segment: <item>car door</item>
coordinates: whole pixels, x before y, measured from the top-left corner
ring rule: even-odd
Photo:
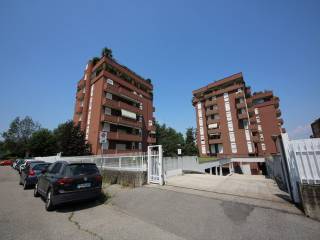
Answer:
[[[62,163],[60,162],[56,162],[52,168],[48,169],[48,170],[45,175],[45,181],[43,183],[43,188],[44,192],[47,192],[48,188],[53,184],[54,184],[57,179],[59,176],[60,171],[62,166]]]
[[[38,181],[38,189],[40,193],[45,193],[46,191],[46,186],[48,186],[51,174],[53,169],[57,163],[54,163],[50,165],[45,173],[40,175]]]

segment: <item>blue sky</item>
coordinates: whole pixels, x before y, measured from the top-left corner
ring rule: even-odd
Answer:
[[[154,102],[157,120],[183,132],[187,127],[196,125],[194,109],[191,104],[192,90],[229,75],[242,71],[247,83],[256,91],[270,89],[281,98],[280,106],[287,130],[292,138],[307,137],[311,134],[310,123],[320,116],[320,81],[319,77],[320,63],[320,1],[315,0],[301,1],[199,1],[176,0],[148,1],[86,1],[82,0],[68,1],[17,1],[13,0],[0,2],[0,77],[1,85],[0,104],[0,132],[6,130],[14,117],[29,115],[47,128],[52,129],[62,122],[72,118],[74,107],[76,83],[81,77],[87,60],[99,54],[104,46],[112,47],[115,58],[144,77],[152,79],[154,86]]]

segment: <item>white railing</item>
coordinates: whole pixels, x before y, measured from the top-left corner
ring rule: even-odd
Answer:
[[[115,170],[138,171],[147,171],[147,157],[145,153],[138,153],[140,154],[120,155],[105,155],[103,156],[99,155],[83,156],[61,157],[57,156],[43,157],[36,157],[36,159],[48,162],[62,161],[75,162],[89,162],[96,163],[99,169],[111,169]]]
[[[287,166],[286,166],[288,173],[286,177],[291,183],[287,182],[289,190],[294,202],[300,202],[299,191],[299,184],[320,184],[320,138],[309,139],[289,140],[288,134],[281,134],[283,149],[281,147],[281,154],[283,159]]]

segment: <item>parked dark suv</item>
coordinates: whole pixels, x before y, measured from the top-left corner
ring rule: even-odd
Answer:
[[[46,199],[45,207],[47,211],[51,211],[59,204],[68,202],[98,198],[101,195],[102,177],[95,163],[75,163],[63,161],[59,161],[52,164],[39,178],[34,190],[34,196],[36,197],[40,195]]]

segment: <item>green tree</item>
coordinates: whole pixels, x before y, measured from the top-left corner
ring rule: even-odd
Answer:
[[[27,116],[23,119],[18,118],[20,117],[16,117],[11,123],[9,128],[7,132],[2,133],[2,136],[4,140],[3,148],[13,156],[22,157],[26,157],[29,155],[28,142],[34,132],[40,129],[40,125],[36,122],[33,121],[31,117]]]
[[[183,135],[172,128],[170,127],[166,127],[166,124],[160,125],[156,122],[156,138],[157,144],[162,145],[164,153],[163,151],[164,156],[177,156],[177,149],[184,145],[184,140]]]
[[[102,51],[101,55],[105,57],[112,58],[113,58],[112,50],[106,47],[102,49]]]
[[[32,136],[28,143],[31,156],[35,157],[40,156],[47,156],[56,155],[58,151],[56,142],[55,138],[53,134],[50,130],[46,129],[40,129],[32,134]]]
[[[93,57],[91,61],[93,65],[93,66],[97,64],[99,62],[100,58],[96,57]]]
[[[195,143],[196,136],[195,138],[196,132],[195,130],[192,126],[191,128],[187,128],[186,133],[186,137],[185,144],[183,150],[183,154],[189,156],[199,155],[198,154],[198,150]]]
[[[74,156],[91,155],[90,146],[87,142],[86,144],[85,135],[83,131],[82,132],[79,125],[74,125],[73,121],[68,121],[65,123],[61,124],[54,130],[54,134],[57,145],[57,148],[58,152],[62,152],[63,157],[64,156]]]

